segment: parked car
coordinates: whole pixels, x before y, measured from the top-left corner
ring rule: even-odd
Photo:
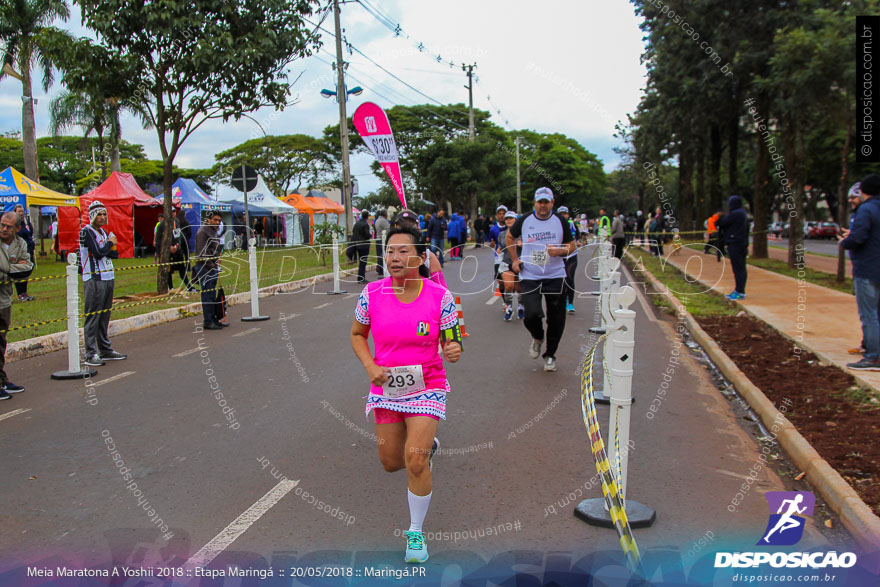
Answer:
[[[804,229],[804,238],[819,238],[819,223],[815,221],[806,221]]]
[[[817,238],[825,238],[832,239],[836,238],[840,231],[839,227],[836,223],[832,222],[820,222],[817,231]]]

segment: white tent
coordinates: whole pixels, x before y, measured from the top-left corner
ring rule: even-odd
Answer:
[[[285,243],[287,247],[302,243],[302,236],[299,230],[299,224],[296,220],[299,213],[297,209],[281,200],[271,193],[261,175],[254,190],[247,193],[247,204],[254,204],[270,211],[274,214],[282,215],[285,228]],[[228,202],[233,201],[244,202],[244,194],[235,188],[227,185],[220,184],[215,186],[214,194],[217,200]]]

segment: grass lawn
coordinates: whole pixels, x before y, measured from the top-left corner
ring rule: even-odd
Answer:
[[[55,260],[51,252],[48,257],[39,259],[27,292],[36,299],[30,302],[19,302],[15,293],[13,297],[11,328],[29,326],[28,328],[9,331],[7,339],[11,342],[66,330],[66,312],[65,263]],[[183,306],[200,300],[199,293],[175,294],[169,297],[157,295],[157,267],[151,266],[153,258],[114,259],[116,274],[114,293],[115,301],[111,319],[118,319],[162,309]],[[332,258],[329,250],[322,265],[315,247],[293,247],[260,247],[257,251],[260,287],[296,280],[332,271]],[[221,283],[227,295],[249,291],[249,270],[246,251],[225,252],[221,262]],[[354,267],[341,253],[340,263],[343,269]],[[79,278],[80,314],[83,314],[82,283]],[[173,273],[173,286],[181,286],[179,274]],[[53,323],[34,326],[29,325],[49,321]]]
[[[668,288],[682,303],[694,317],[735,315],[739,310],[736,305],[697,281],[687,278],[680,270],[670,263],[663,263],[646,251],[634,248],[629,251],[639,260],[635,263],[625,256],[624,261],[631,271],[636,281],[647,281],[640,275],[640,271],[648,271]],[[665,298],[659,295],[648,296],[654,304],[672,313],[672,308]]]

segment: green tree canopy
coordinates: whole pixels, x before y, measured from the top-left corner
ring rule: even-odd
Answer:
[[[122,68],[135,88],[132,99],[142,104],[147,119],[156,131],[164,169],[163,185],[165,197],[164,216],[166,223],[171,219],[171,186],[174,180],[173,162],[184,142],[208,120],[218,118],[226,121],[268,105],[282,110],[289,103],[290,87],[286,71],[291,62],[312,52],[320,43],[302,19],[311,15],[318,0],[264,0],[258,3],[218,2],[211,0],[163,0],[129,3],[116,0],[79,0],[85,24],[96,32],[112,63]],[[88,91],[87,78],[94,64],[84,63],[77,69],[66,71],[72,78],[69,89]],[[166,262],[169,256],[170,232],[166,232],[160,250],[160,262]],[[162,266],[157,277],[157,288],[160,293],[167,291],[166,267]]]
[[[313,187],[334,179],[335,165],[331,148],[327,141],[303,134],[271,136],[252,139],[215,155],[217,162],[212,170],[215,180],[228,184],[232,170],[243,164],[251,166],[266,179],[271,189],[282,195],[307,187]]]

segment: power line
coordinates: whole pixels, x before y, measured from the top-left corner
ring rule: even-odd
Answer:
[[[343,40],[350,53],[356,52],[391,77],[422,96],[436,103],[441,106],[448,106],[440,101],[424,93],[402,79],[374,60],[372,59],[351,43],[344,39]],[[437,113],[433,113],[437,116],[444,119],[449,123],[466,129],[466,127]],[[322,31],[335,38],[334,34],[320,26],[316,25]],[[464,114],[463,112],[456,110],[450,106],[453,112]]]
[[[358,4],[381,24],[394,33],[395,37],[403,36],[408,40],[411,38],[409,34],[405,33],[401,25],[383,13],[368,0],[355,0]],[[509,121],[497,106],[491,102],[490,96],[486,92],[486,98],[490,105],[490,109],[495,111],[503,122],[509,129]],[[423,43],[419,42],[415,47],[420,53],[433,54]],[[439,63],[444,63],[438,52],[436,59],[432,57],[432,61]],[[475,76],[473,80],[479,83],[479,77]],[[455,63],[448,61],[449,65],[453,67]],[[429,72],[426,70],[420,70],[429,73],[442,73],[440,72]],[[442,72],[448,75],[453,75],[448,72]]]
[[[359,4],[381,24],[394,33],[395,37],[402,37],[407,40],[411,40],[411,36],[403,30],[400,24],[384,14],[376,7],[366,0],[354,0]],[[417,46],[413,40],[413,46],[419,53],[423,53],[436,63],[445,65],[448,64],[451,68],[455,67],[455,63],[451,60],[446,63],[438,52],[433,58],[434,52],[430,49],[422,42],[417,43]]]

